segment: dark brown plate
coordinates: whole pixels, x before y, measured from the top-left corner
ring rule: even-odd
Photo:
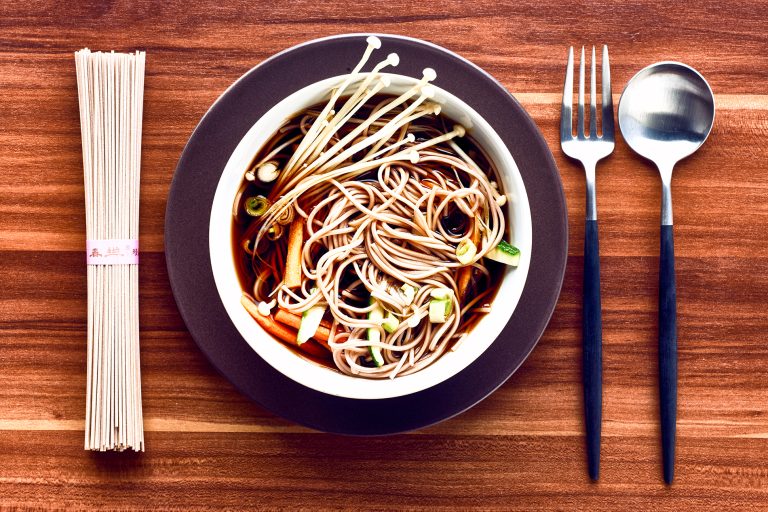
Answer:
[[[222,170],[242,137],[261,116],[284,97],[316,81],[349,72],[363,50],[367,34],[350,34],[311,41],[277,54],[249,71],[220,97],[201,120],[184,149],[174,175],[167,206],[165,230],[165,248],[170,282],[177,304],[192,337],[214,366],[244,394],[279,416],[322,431],[358,435],[391,434],[424,427],[459,414],[489,395],[509,378],[530,354],[543,332],[556,305],[564,275],[567,252],[567,215],[564,196],[555,162],[538,129],[519,103],[492,77],[468,61],[434,44],[399,36],[381,35],[383,46],[379,53],[398,52],[402,58],[396,73],[419,77],[423,68],[432,66],[439,74],[435,84],[461,98],[488,121],[508,147],[522,175],[531,209],[533,245],[529,272],[519,303],[503,332],[477,360],[455,376],[431,388],[407,396],[377,400],[358,400],[323,394],[292,381],[263,361],[239,334],[222,305],[214,282],[209,255],[208,235],[211,206]]]

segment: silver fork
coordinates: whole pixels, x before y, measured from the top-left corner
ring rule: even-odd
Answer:
[[[577,136],[573,137],[572,122],[573,78],[573,47],[569,49],[561,112],[561,148],[566,155],[581,162],[586,173],[586,215],[584,257],[583,315],[582,322],[583,344],[583,375],[585,418],[589,477],[598,480],[599,470],[602,404],[602,342],[599,252],[595,187],[595,170],[597,162],[612,153],[615,145],[613,107],[611,94],[609,62],[607,46],[603,46],[602,71],[602,135],[597,135],[596,78],[595,50],[593,45],[591,66],[589,133],[585,134],[584,108],[585,52],[582,46],[580,66],[577,120]]]

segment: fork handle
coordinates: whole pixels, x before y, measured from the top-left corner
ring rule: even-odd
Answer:
[[[676,433],[677,383],[677,349],[676,314],[676,293],[673,234],[673,225],[661,225],[660,269],[659,274],[659,374],[660,408],[663,464],[663,474],[665,483],[671,484],[674,476],[674,468]]]
[[[599,250],[597,219],[586,220],[585,233],[583,299],[583,315],[582,319],[583,337],[583,379],[586,433],[587,437],[588,471],[591,480],[597,480],[599,476],[602,404],[602,337],[601,314]]]

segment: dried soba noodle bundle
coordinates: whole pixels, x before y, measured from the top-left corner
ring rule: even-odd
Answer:
[[[139,192],[145,53],[128,54],[92,52],[85,49],[75,53],[80,110],[86,211],[88,304],[87,349],[87,390],[85,444],[87,450],[144,450],[139,353],[138,275]]]

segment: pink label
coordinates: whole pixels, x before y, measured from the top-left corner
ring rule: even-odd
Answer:
[[[87,265],[130,265],[139,263],[139,245],[137,239],[99,239],[95,240],[86,240]]]

